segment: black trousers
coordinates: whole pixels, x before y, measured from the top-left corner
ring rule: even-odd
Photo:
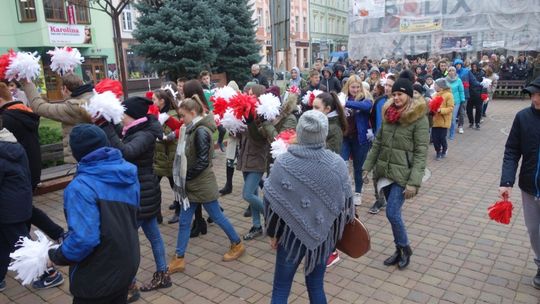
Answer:
[[[20,222],[22,223],[4,224],[0,224],[0,282],[4,280],[6,275],[10,260],[9,254],[14,251],[15,246],[14,246],[21,236],[29,236],[29,231],[28,226],[26,222]]]
[[[128,292],[128,288],[127,288],[118,294],[106,297],[94,299],[85,299],[74,297],[73,302],[73,304],[126,304],[127,302]]]
[[[447,140],[447,133],[448,129],[446,128],[434,127],[432,129],[432,135],[433,143],[436,153],[446,153],[447,149],[448,149]]]
[[[217,143],[223,143],[223,141],[227,131],[226,130],[224,127],[220,125],[220,126],[217,127],[218,131],[218,138]]]
[[[55,241],[60,239],[64,233],[64,229],[51,220],[47,214],[40,209],[33,206],[32,209],[32,215],[29,223],[28,224],[28,230],[30,230],[30,224],[35,226],[46,234],[50,238]]]
[[[470,124],[475,124],[473,125],[479,124],[482,116],[483,101],[478,97],[472,97],[471,95],[471,97],[467,103],[466,110],[468,118]],[[474,116],[473,114],[473,110],[475,111]]]

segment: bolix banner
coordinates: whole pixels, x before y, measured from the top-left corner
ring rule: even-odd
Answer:
[[[540,0],[434,0],[350,0],[349,25],[349,55],[353,58],[361,58],[365,56],[376,58],[385,57],[400,57],[404,55],[415,55],[424,53],[443,54],[455,51],[463,52],[489,50],[500,48],[516,51],[536,50],[540,48]]]

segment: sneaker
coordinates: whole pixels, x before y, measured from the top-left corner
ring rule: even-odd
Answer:
[[[361,193],[357,192],[355,192],[354,197],[354,205],[356,206],[360,206],[362,204],[362,200]]]
[[[35,289],[46,289],[54,287],[61,285],[64,281],[62,274],[55,269],[54,268],[50,268],[37,280],[32,283],[32,287]]]
[[[244,243],[240,242],[236,244],[231,244],[230,248],[228,252],[224,254],[223,259],[224,262],[227,262],[236,260],[242,256],[245,252],[245,248]]]
[[[383,203],[381,204],[380,200],[377,200],[374,204],[369,210],[368,212],[371,214],[378,214],[381,210],[381,209],[385,207],[385,204]]]
[[[170,276],[167,272],[155,272],[151,281],[140,288],[141,293],[142,292],[146,292],[164,288],[168,288],[172,286],[172,284]]]
[[[138,287],[135,282],[129,287],[128,292],[127,303],[132,303],[138,301],[140,298],[140,292]]]
[[[464,130],[463,127],[460,127],[458,131],[459,134],[464,134]]]
[[[483,117],[480,121],[480,123],[481,125],[484,121]]]
[[[244,238],[243,239],[247,241],[247,240],[251,240],[257,237],[262,235],[263,234],[263,230],[262,227],[252,227],[248,233],[242,237]]]
[[[0,292],[3,292],[6,288],[6,284],[5,280],[4,280],[0,282]]]
[[[251,210],[252,209],[248,206],[245,211],[243,215],[245,217],[251,217],[252,215]]]
[[[327,266],[327,268],[332,266],[339,262],[340,260],[339,252],[337,250],[333,252],[332,252],[327,261],[326,268]]]
[[[476,130],[480,130],[480,124],[476,124],[475,128]]]
[[[448,155],[448,151],[446,151],[441,154],[441,158],[443,158],[443,159],[447,157]]]
[[[440,161],[442,158],[442,153],[437,153],[436,156],[435,160],[438,161]]]

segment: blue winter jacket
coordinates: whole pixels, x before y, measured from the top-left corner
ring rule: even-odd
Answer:
[[[140,185],[138,179],[136,166],[124,160],[120,151],[114,148],[106,147],[94,151],[87,155],[79,162],[76,176],[64,191],[64,210],[68,227],[68,233],[62,245],[56,250],[49,252],[50,259],[57,265],[70,265],[70,292],[76,297],[88,299],[99,298],[116,294],[126,288],[135,276],[139,265],[140,259],[137,219],[140,197]]]
[[[370,117],[371,111],[373,104],[371,100],[363,98],[365,99],[359,100],[349,99],[346,103],[346,108],[352,109],[355,120],[358,140],[361,145],[369,143],[367,136],[367,131],[370,127]]]
[[[456,77],[453,81],[450,77],[446,77],[447,82],[449,85],[451,89],[454,100],[454,104],[457,108],[460,104],[466,101],[465,97],[463,84],[460,78]]]
[[[385,104],[388,99],[389,98],[385,95],[384,95],[380,97],[375,101],[374,109],[375,115],[375,125],[373,129],[373,133],[376,134],[381,127],[382,126],[383,118],[383,112],[382,114],[384,104]]]
[[[470,69],[463,66],[464,62],[460,59],[455,59],[454,64],[456,68],[457,73],[462,81],[464,89],[465,97],[468,100],[470,97],[470,90],[474,90],[479,97],[482,90],[482,85],[479,83],[470,70]],[[456,65],[460,64],[462,68],[458,69]]]

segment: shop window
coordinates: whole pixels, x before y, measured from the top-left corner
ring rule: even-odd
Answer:
[[[64,0],[44,0],[43,4],[44,8],[45,17],[47,21],[58,22],[67,22],[66,15],[65,4]]]
[[[36,15],[35,1],[33,0],[16,0],[16,6],[17,6],[19,22],[34,22],[37,20]]]
[[[146,62],[145,58],[136,55],[133,50],[127,48],[126,52],[126,56],[128,76],[129,79],[153,78],[157,78],[157,74],[151,70],[149,65]]]

